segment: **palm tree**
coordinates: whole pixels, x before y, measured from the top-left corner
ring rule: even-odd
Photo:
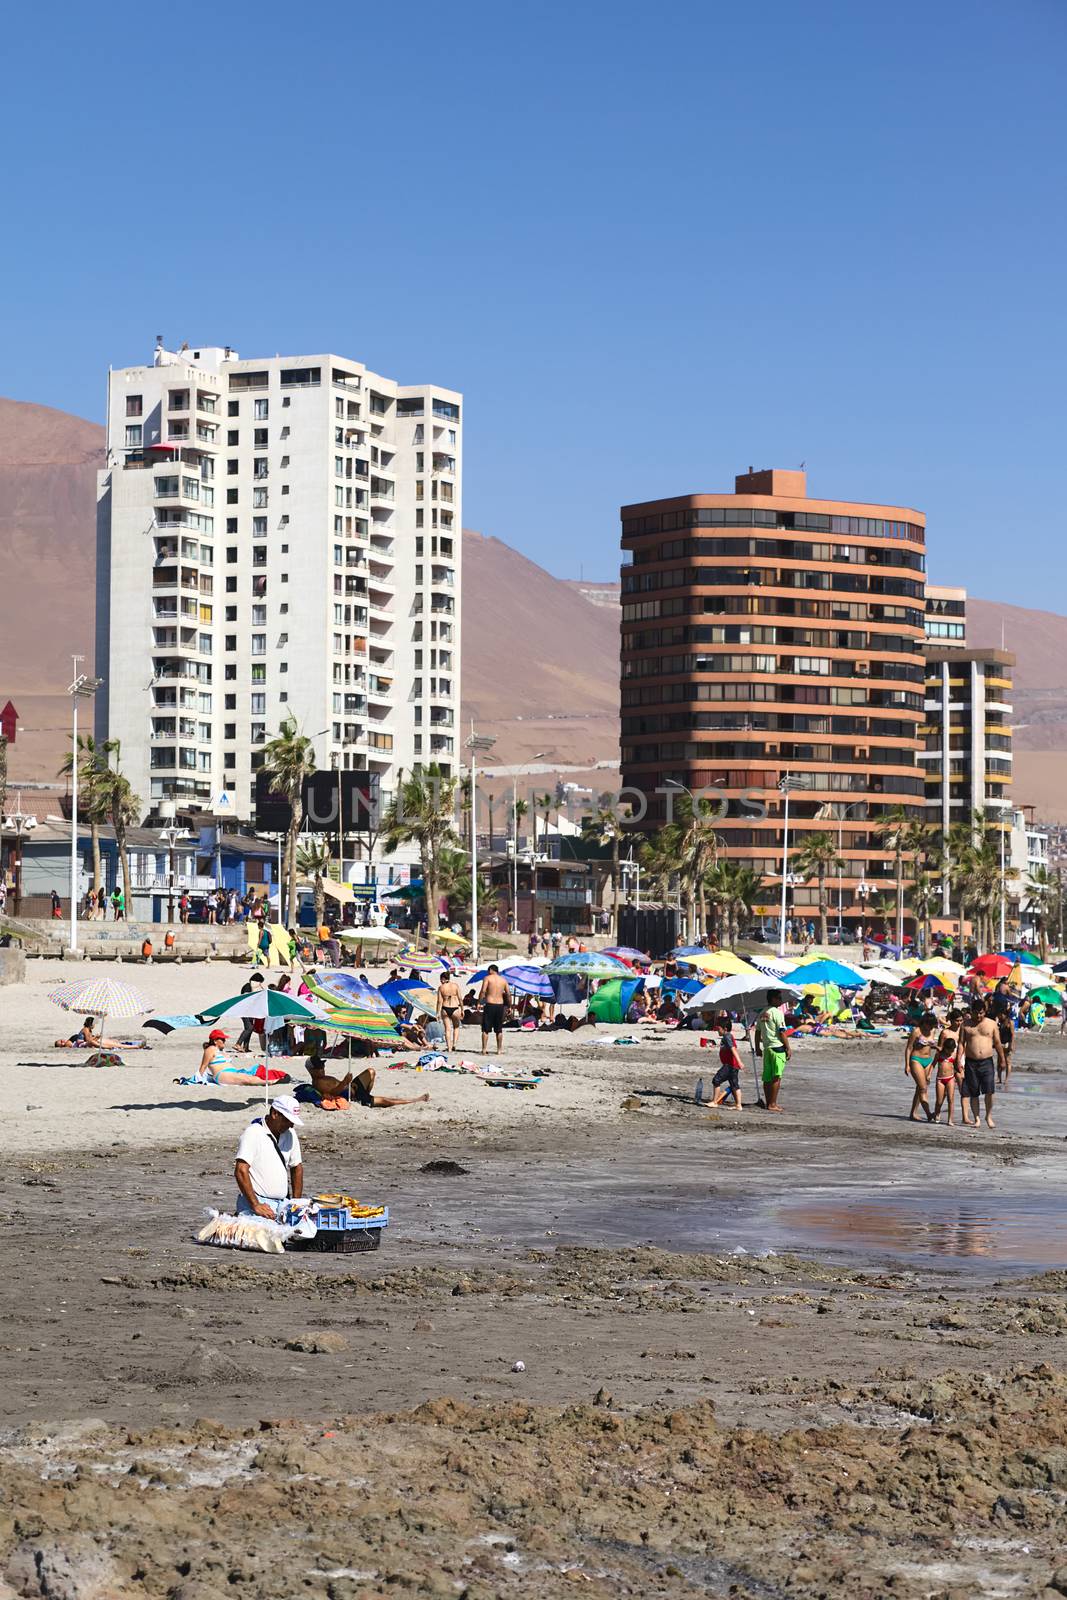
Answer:
[[[528,802],[520,797],[513,797],[512,815],[514,846],[517,855],[521,820],[528,814]]]
[[[679,872],[687,889],[687,897],[696,914],[694,936],[699,937],[703,934],[706,917],[704,884],[707,874],[717,858],[720,839],[709,819],[714,813],[710,802],[700,798],[697,802],[686,792],[673,802],[678,821],[662,831],[669,835],[672,828],[677,828],[676,843]]]
[[[312,879],[314,891],[314,910],[317,928],[322,926],[325,912],[325,893],[324,882],[333,859],[332,852],[329,844],[325,839],[317,840],[297,850],[297,868],[302,878]]]
[[[88,820],[90,828],[92,859],[92,887],[95,895],[101,887],[102,871],[99,827],[108,820],[108,801],[104,786],[101,782],[101,765],[106,766],[107,760],[103,745],[98,745],[93,735],[78,734],[78,803],[79,815]],[[59,770],[59,776],[72,776],[74,761],[73,751],[68,751]]]
[[[283,924],[287,926],[294,913],[296,903],[297,843],[303,819],[303,805],[302,796],[304,780],[316,770],[312,740],[299,732],[295,716],[290,712],[280,725],[279,734],[265,745],[263,767],[272,777],[272,786],[282,794],[289,803],[291,815],[287,833],[285,856],[286,893],[282,917]]]
[[[541,806],[544,812],[542,837],[543,843],[542,854],[548,855],[548,838],[551,809],[553,805],[553,795],[547,792],[542,796],[534,796],[535,815],[534,820],[534,850],[537,854],[537,826],[536,807]]]
[[[1030,870],[1025,891],[1028,908],[1034,919],[1039,940],[1041,962],[1046,962],[1048,953],[1047,925],[1054,906],[1056,894],[1056,882],[1046,865],[1037,865]]]
[[[127,919],[132,915],[131,881],[127,843],[127,828],[139,819],[142,807],[140,797],[134,793],[128,779],[120,771],[121,748],[119,739],[108,739],[102,746],[103,765],[99,769],[98,779],[100,786],[101,805],[105,808],[114,831],[124,894]],[[113,768],[110,763],[113,755],[115,763]]]
[[[728,859],[716,862],[705,877],[705,889],[717,908],[720,924],[720,939],[724,946],[734,949],[740,936],[742,917],[747,921],[763,892],[763,879],[761,874],[746,866],[743,862]]]
[[[897,804],[883,813],[874,830],[894,855],[895,883],[898,908],[902,903],[904,870],[903,865],[905,852],[909,849],[913,819],[902,804]],[[895,920],[897,913],[895,906],[893,915]]]
[[[438,861],[438,892],[441,898],[447,899],[450,918],[458,917],[470,926],[471,920],[471,861],[469,852],[461,848],[446,846],[440,851]],[[478,874],[478,905],[480,926],[491,914],[498,901],[498,890],[493,886],[490,874],[480,870]]]
[[[588,839],[602,846],[611,845],[610,885],[612,894],[611,937],[614,943],[618,938],[620,891],[620,877],[619,846],[624,833],[622,821],[614,805],[598,809],[596,816],[583,818],[583,831]]]
[[[438,765],[432,764],[407,776],[400,770],[396,790],[383,819],[384,850],[391,854],[403,844],[417,845],[420,856],[427,921],[428,947],[432,953],[438,925],[442,851],[457,843],[455,822],[457,779],[444,775]]]
[[[841,862],[833,835],[828,832],[823,831],[806,834],[795,856],[795,867],[807,881],[814,877],[817,881],[817,892],[820,944],[825,947],[828,939],[826,881],[828,873],[841,867]]]

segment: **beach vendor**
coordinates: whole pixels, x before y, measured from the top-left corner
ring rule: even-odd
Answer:
[[[302,1125],[297,1101],[291,1096],[277,1096],[266,1115],[255,1119],[243,1132],[237,1150],[234,1174],[239,1193],[237,1215],[255,1215],[274,1220],[280,1203],[289,1198],[300,1199],[303,1192],[303,1164],[299,1141],[294,1130]]]

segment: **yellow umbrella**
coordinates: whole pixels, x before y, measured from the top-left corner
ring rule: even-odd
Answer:
[[[919,962],[918,970],[925,974],[932,974],[938,976],[948,975],[958,980],[965,974],[966,968],[961,964],[944,957],[938,956]]]
[[[712,972],[719,975],[753,975],[757,971],[752,965],[733,952],[720,950],[715,952],[710,951],[679,958],[679,961],[703,971]]]
[[[469,947],[471,942],[465,937],[456,933],[449,929],[436,931],[434,936],[435,942],[458,946]]]

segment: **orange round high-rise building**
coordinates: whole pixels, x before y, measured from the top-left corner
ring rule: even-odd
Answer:
[[[833,923],[840,895],[844,923],[854,931],[867,919],[873,895],[896,885],[893,853],[876,831],[880,817],[900,805],[918,820],[924,815],[924,784],[918,762],[924,686],[925,517],[906,507],[808,499],[803,471],[765,470],[737,476],[734,494],[693,494],[622,507],[622,546],[631,559],[622,569],[621,768],[639,826],[650,831],[669,818],[679,786],[717,798],[722,854],[750,866],[768,879],[765,907],[776,911],[782,871],[783,777],[800,780],[790,796],[790,856],[811,831],[832,833],[844,866],[828,880]],[[815,882],[791,885],[790,903],[798,917],[815,916]]]

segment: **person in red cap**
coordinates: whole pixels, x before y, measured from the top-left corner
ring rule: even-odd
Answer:
[[[222,1048],[228,1037],[225,1031],[220,1028],[212,1028],[205,1042],[196,1077],[202,1082],[222,1084],[227,1083],[263,1083],[264,1074],[267,1070],[265,1065],[253,1070],[233,1063]],[[288,1074],[270,1068],[269,1083],[288,1081]]]

